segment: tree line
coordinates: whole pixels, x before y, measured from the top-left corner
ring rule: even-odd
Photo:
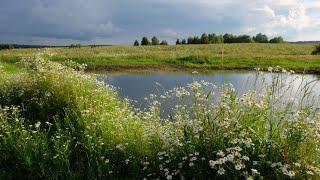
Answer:
[[[186,40],[187,39],[182,39],[181,42],[178,38],[176,42],[177,45],[184,44],[210,44],[229,43],[284,43],[284,39],[280,36],[279,37],[275,37],[269,40],[268,36],[264,34],[260,33],[255,36],[252,37],[248,35],[235,35],[227,33],[223,35],[218,35],[214,33],[210,34],[203,33],[200,37],[196,36],[190,37]]]
[[[134,46],[138,46],[140,45],[144,46],[155,45],[168,45],[168,42],[166,40],[162,40],[160,43],[160,40],[155,36],[154,35],[151,39],[151,41],[148,41],[150,40],[146,37],[143,37],[140,43],[139,44],[138,40],[135,40],[134,45]]]

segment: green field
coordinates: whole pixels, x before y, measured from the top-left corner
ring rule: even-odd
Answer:
[[[287,44],[214,44],[212,45],[192,45],[170,46],[142,46],[138,47],[128,46],[121,46],[99,47],[92,48],[88,47],[76,48],[52,48],[47,50],[52,56],[49,60],[61,62],[71,60],[80,63],[87,64],[89,70],[113,71],[157,69],[164,70],[176,70],[199,69],[203,70],[222,69],[253,69],[256,67],[265,68],[279,66],[299,72],[314,73],[320,74],[320,56],[310,55],[314,49],[314,45],[302,44],[303,45]],[[17,49],[11,50],[0,51],[0,61],[8,64],[12,64],[18,61],[25,56],[32,56],[38,52],[38,49]]]

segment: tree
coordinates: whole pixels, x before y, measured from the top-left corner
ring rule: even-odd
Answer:
[[[217,36],[217,43],[224,43],[224,40],[222,35],[218,35],[220,36]]]
[[[176,45],[180,45],[181,43],[179,39],[176,40]]]
[[[152,41],[152,45],[159,45],[159,41],[157,37],[155,36],[153,36],[151,40]]]
[[[205,33],[204,32],[201,36],[201,44],[209,44],[209,38],[207,34]]]
[[[138,40],[135,40],[134,45],[135,46],[139,46],[139,44]]]
[[[223,35],[224,43],[235,43],[236,41],[236,39],[234,35],[233,34],[229,34],[227,33]]]
[[[193,39],[193,44],[201,44],[201,40],[198,36],[194,36]]]
[[[254,41],[258,43],[268,43],[268,41],[269,43],[268,38],[265,34],[260,33],[258,34],[254,37],[253,38]]]
[[[181,44],[185,45],[186,44],[186,40],[184,38],[181,42]]]
[[[188,37],[187,42],[187,44],[194,44],[193,39],[195,38],[191,37]]]
[[[14,49],[14,45],[12,44],[8,44],[8,49],[11,50],[9,49]]]
[[[312,55],[320,55],[320,44],[316,46],[315,47],[315,48],[313,52],[312,51]]]
[[[246,35],[241,35],[237,37],[236,38],[236,43],[250,43],[254,42],[252,38],[250,37],[252,36]]]
[[[284,39],[280,36],[279,37],[275,37],[270,40],[269,42],[272,43],[284,43]]]
[[[160,44],[161,45],[168,45],[168,42],[164,40],[162,40]]]
[[[150,42],[147,37],[143,37],[141,43],[142,46],[150,45]]]

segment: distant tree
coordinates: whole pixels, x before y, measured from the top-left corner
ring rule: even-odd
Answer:
[[[157,37],[155,36],[153,36],[151,40],[152,41],[152,45],[159,45],[159,41]]]
[[[313,50],[312,55],[320,55],[320,44],[318,45],[316,45],[314,51]]]
[[[217,35],[214,33],[208,35],[209,39],[209,43],[212,44],[223,43],[224,39],[223,41],[223,36],[221,35]]]
[[[273,43],[284,43],[284,39],[280,36],[279,37],[275,37],[269,40],[271,41],[268,42]]]
[[[254,41],[258,43],[268,43],[269,42],[268,39],[267,35],[260,33],[258,34],[254,37],[253,38]]]
[[[150,42],[147,37],[143,37],[141,43],[142,46],[150,45]]]
[[[208,35],[209,42],[210,44],[214,44],[217,43],[217,35],[214,33]]]
[[[191,37],[188,37],[187,42],[187,44],[194,44],[193,39],[195,38]]]
[[[14,49],[14,45],[12,44],[8,44],[8,49],[11,50],[9,49]]]
[[[72,44],[68,47],[73,48],[81,48],[82,45],[79,43],[77,44]]]
[[[209,38],[207,34],[205,33],[204,32],[201,36],[201,41],[200,39],[201,43],[202,44],[209,44]]]
[[[185,45],[187,43],[185,39],[182,39],[181,44]]]
[[[164,40],[162,40],[160,44],[161,45],[168,45],[168,42]]]
[[[98,46],[95,44],[90,45],[91,48],[96,48]]]
[[[181,43],[179,39],[176,40],[176,45],[180,45]]]
[[[201,44],[201,40],[198,36],[194,36],[193,39],[193,44]]]
[[[250,43],[254,42],[252,38],[250,37],[252,36],[246,35],[239,35],[241,36],[237,36],[236,39],[236,43]]]
[[[227,33],[223,35],[224,43],[235,43],[236,42],[236,38],[233,34],[229,34]]]
[[[224,43],[224,40],[222,35],[218,35],[220,36],[217,36],[217,43]]]
[[[135,46],[139,46],[139,44],[138,40],[135,40],[134,45]]]

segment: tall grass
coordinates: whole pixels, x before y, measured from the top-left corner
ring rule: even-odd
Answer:
[[[185,87],[177,88],[165,94],[161,99],[180,98],[180,104],[175,107],[175,114],[167,119],[161,118],[160,100],[152,95],[149,110],[144,112],[132,109],[127,101],[119,99],[115,91],[107,85],[97,82],[95,78],[73,69],[82,69],[82,67],[69,62],[64,65],[45,60],[41,54],[31,58],[26,58],[19,63],[25,69],[15,74],[1,73],[0,81],[0,179],[30,178],[37,179],[177,179],[290,179],[320,179],[320,118],[319,109],[314,105],[295,104],[289,99],[276,103],[279,98],[278,90],[282,88],[281,83],[276,83],[259,91],[253,91],[239,97],[231,85],[225,85],[217,101],[211,101],[217,91],[212,84],[204,82],[195,82]],[[187,98],[192,99],[192,104],[183,102]],[[279,82],[277,77],[273,82]]]

